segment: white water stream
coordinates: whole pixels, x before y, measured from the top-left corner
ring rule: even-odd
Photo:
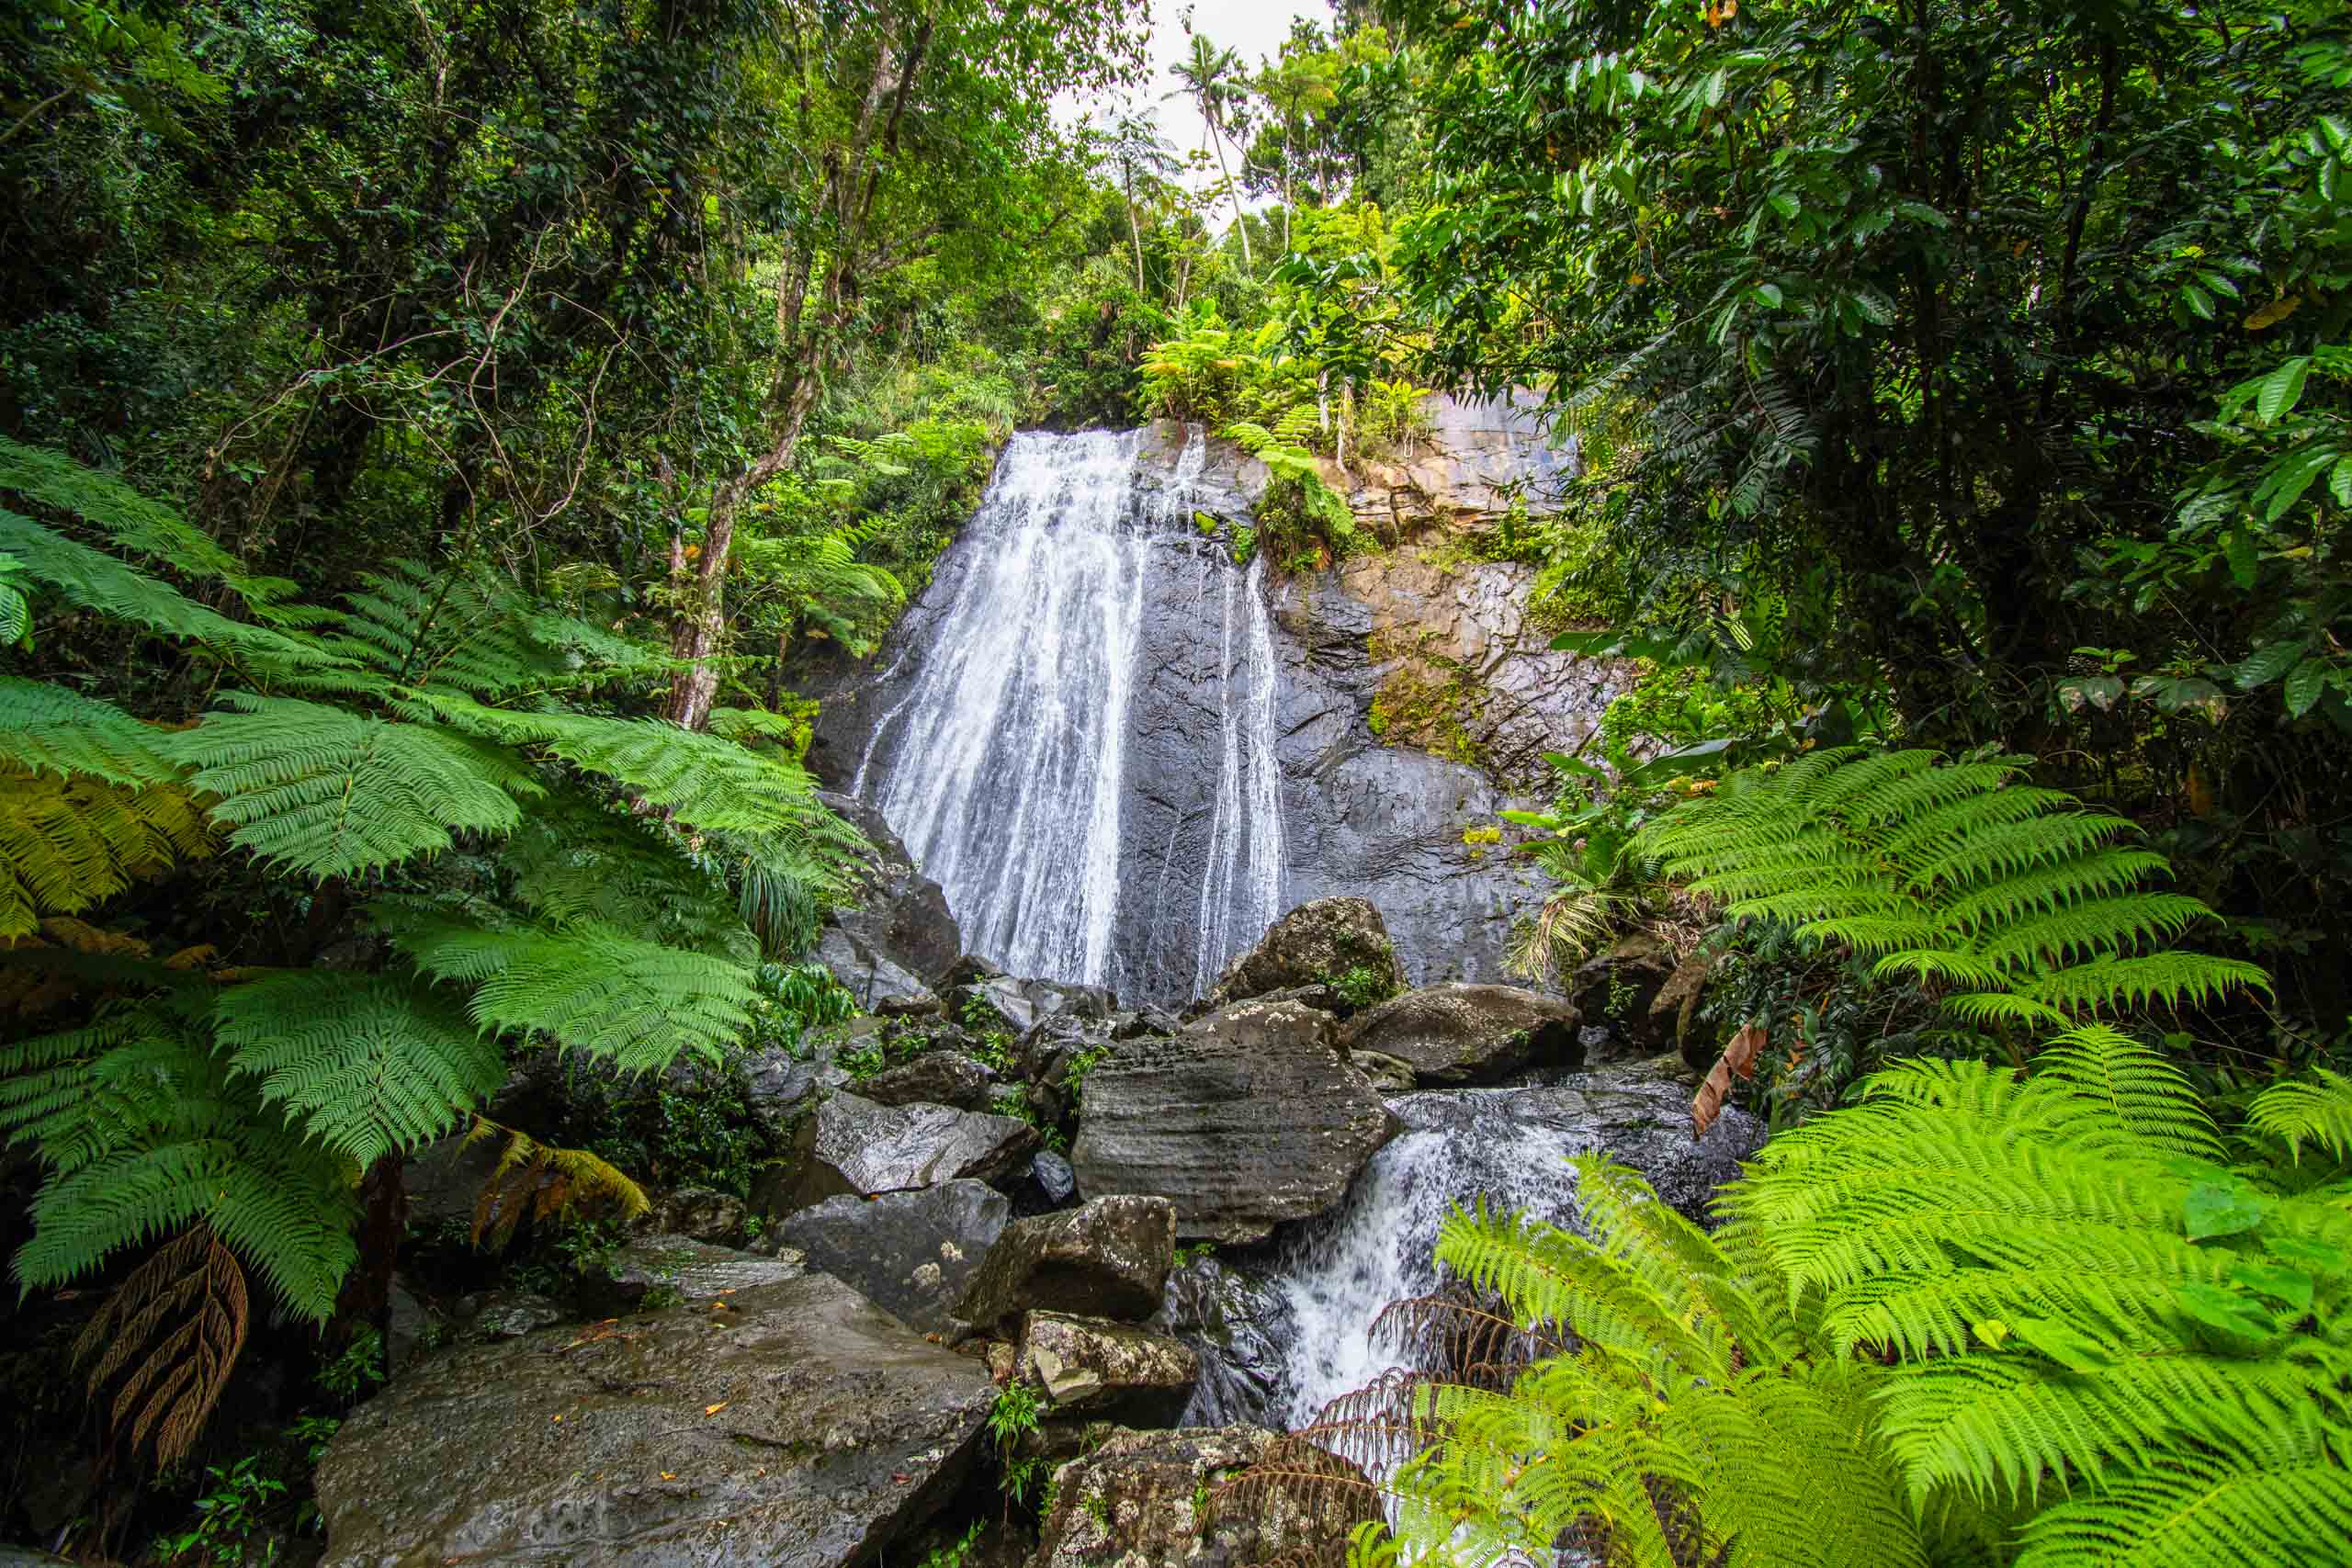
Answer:
[[[1148,680],[1147,606],[1192,600],[1222,626],[1217,669],[1191,672],[1220,692],[1217,755],[1201,758],[1196,780],[1151,780],[1162,794],[1192,795],[1206,825],[1191,971],[1204,992],[1232,955],[1254,942],[1281,910],[1284,860],[1280,774],[1275,757],[1277,672],[1261,562],[1243,569],[1193,525],[1193,488],[1205,457],[1197,431],[1158,487],[1137,486],[1142,434],[1017,434],[1007,447],[986,501],[955,547],[964,568],[942,610],[900,653],[923,659],[913,683],[874,728],[852,788],[865,795],[881,745],[890,757],[870,795],[946,897],[967,947],[1025,976],[1116,986],[1115,942],[1123,897],[1136,896],[1150,851],[1131,844],[1125,817],[1138,683]],[[1163,901],[1193,892],[1167,886],[1162,875],[1151,894]]]

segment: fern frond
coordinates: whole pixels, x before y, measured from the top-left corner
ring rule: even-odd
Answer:
[[[741,964],[638,939],[603,926],[496,930],[378,905],[370,913],[422,970],[441,979],[475,985],[469,1011],[483,1030],[546,1032],[564,1047],[609,1058],[625,1071],[661,1071],[684,1052],[716,1061],[747,1029],[756,992],[752,970]]]
[[[248,574],[234,556],[169,506],[146,496],[116,477],[85,467],[61,451],[27,446],[0,436],[0,486],[74,515],[106,533],[119,547],[153,558],[185,575],[224,582],[264,618],[280,626],[298,624],[308,617],[302,608],[286,603],[299,589],[290,580]]]
[[[70,602],[108,618],[234,652],[267,658],[297,668],[318,668],[340,661],[314,643],[273,628],[234,621],[110,556],[6,509],[0,509],[0,549],[17,558],[28,575],[45,583]]]
[[[471,1238],[476,1247],[503,1247],[526,1214],[543,1219],[587,1207],[616,1207],[626,1221],[646,1213],[651,1205],[643,1190],[623,1172],[588,1150],[545,1145],[516,1130],[478,1116],[466,1136],[467,1145],[495,1137],[504,1139],[498,1160],[476,1197]]]
[[[28,774],[86,775],[111,784],[135,787],[177,780],[178,768],[156,748],[162,734],[113,705],[89,698],[61,685],[0,675],[0,764],[11,764]]]
[[[311,970],[269,976],[224,990],[216,1004],[216,1034],[235,1072],[258,1075],[263,1102],[280,1107],[300,1133],[363,1169],[385,1155],[410,1151],[443,1135],[503,1081],[506,1055],[456,1007],[392,978]]]
[[[63,1285],[96,1269],[117,1252],[152,1243],[200,1221],[257,1270],[293,1311],[323,1322],[356,1257],[352,1166],[290,1132],[246,1081],[234,1080],[197,1022],[165,1004],[149,1003],[112,1012],[89,1028],[6,1047],[0,1069],[46,1071],[73,1078],[80,1093],[27,1116],[28,1101],[0,1111],[0,1119],[34,1139],[51,1173],[33,1201],[34,1234],[17,1255],[16,1272],[28,1286]]]
[[[2199,953],[2171,952],[2141,956],[2103,958],[2042,976],[2030,982],[2027,995],[2049,1007],[2075,1013],[2126,1008],[2138,1010],[2155,1005],[2209,1004],[2239,989],[2268,991],[2272,987],[2267,971],[2252,963]]]
[[[164,739],[165,753],[193,770],[192,784],[221,798],[212,809],[214,820],[233,826],[231,841],[274,866],[322,877],[377,868],[449,848],[459,830],[505,833],[522,819],[515,797],[539,795],[545,786],[503,749],[445,727],[393,722],[298,699],[236,696],[193,728]]]
[[[243,1273],[232,1253],[199,1222],[157,1250],[114,1290],[74,1343],[74,1360],[84,1365],[94,1398],[99,1398],[118,1376],[128,1372],[107,1403],[110,1425],[134,1451],[153,1436],[155,1462],[168,1468],[189,1452],[225,1389],[246,1339],[251,1314]]]
[[[29,775],[12,763],[0,762],[0,941],[29,935],[45,915],[78,913],[120,892],[134,881],[162,874],[179,860],[206,858],[216,846],[203,812],[187,789],[172,783],[125,788],[80,773],[67,777]]]
[[[2247,1126],[2254,1131],[2286,1142],[2291,1157],[2300,1163],[2303,1143],[2312,1144],[2340,1161],[2352,1161],[2352,1078],[2324,1069],[2314,1069],[2309,1081],[2298,1080],[2274,1085],[2256,1097],[2248,1110]]]
[[[2059,1504],[2038,1514],[2024,1529],[2017,1568],[2237,1568],[2257,1563],[2321,1563],[2341,1562],[2352,1535],[2352,1472],[2343,1463],[2341,1435],[2335,1439],[2336,1452],[2303,1435],[2279,1434],[2242,1447],[2209,1451],[2173,1447],[2096,1494]]]

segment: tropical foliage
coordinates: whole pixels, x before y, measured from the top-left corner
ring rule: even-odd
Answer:
[[[2347,1087],[2340,1077],[2284,1084],[2255,1100],[2244,1129],[2227,1135],[2163,1058],[2102,1025],[2062,1036],[2026,1078],[1980,1062],[1920,1062],[1873,1077],[1861,1102],[1776,1140],[1724,1201],[1726,1223],[1712,1235],[1674,1213],[1635,1174],[1593,1156],[1573,1161],[1587,1235],[1466,1210],[1446,1223],[1438,1256],[1462,1281],[1497,1300],[1532,1349],[1574,1345],[1499,1368],[1451,1368],[1396,1386],[1390,1404],[1428,1443],[1392,1480],[1397,1532],[1412,1560],[1476,1563],[1579,1543],[1601,1561],[1652,1565],[1947,1562],[2219,1564],[2337,1561],[2352,1518],[2344,1334],[2352,1278]],[[1364,1536],[1358,1561],[1386,1562],[1396,1550]]]

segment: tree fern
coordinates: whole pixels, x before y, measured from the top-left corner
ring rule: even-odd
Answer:
[[[474,1021],[485,1030],[546,1032],[564,1047],[604,1056],[628,1071],[659,1070],[684,1052],[714,1059],[746,1031],[756,993],[751,968],[725,959],[664,946],[597,925],[494,928],[414,909],[379,905],[374,910],[394,942],[430,976],[474,987],[469,1006]]]
[[[1977,1025],[2062,1028],[2095,1013],[2209,1002],[2236,988],[2267,988],[2267,976],[2256,964],[2164,946],[2212,914],[2199,900],[2143,886],[2166,867],[2161,856],[2123,846],[2138,830],[2129,820],[2086,809],[2064,792],[2018,785],[2009,761],[1948,763],[1930,751],[1840,750],[1813,753],[1774,773],[1736,774],[1719,794],[1690,803],[1643,829],[1638,846],[1695,891],[1723,899],[1730,913],[1788,920],[1808,935],[1874,958],[1881,975],[1906,975],[1948,989],[1951,1011]]]
[[[300,1134],[363,1168],[388,1154],[405,1153],[452,1131],[466,1111],[501,1086],[506,1072],[505,1052],[476,1027],[460,1008],[400,979],[311,969],[268,976],[222,991],[216,1006],[216,1034],[234,1072],[257,1076],[263,1103],[279,1108]]]
[[[1713,1238],[1665,1206],[1635,1174],[1593,1156],[1571,1161],[1591,1238],[1483,1211],[1456,1212],[1441,1230],[1438,1258],[1472,1285],[1496,1292],[1515,1319],[1577,1338],[1575,1352],[1539,1362],[1500,1389],[1440,1380],[1414,1395],[1440,1438],[1392,1482],[1410,1559],[1483,1565],[1508,1552],[1545,1562],[1564,1541],[1583,1541],[1609,1563],[1679,1568],[1691,1563],[1898,1565],[1929,1561],[1923,1528],[1904,1503],[1896,1464],[1867,1417],[1884,1372],[1869,1361],[1826,1353],[1765,1273],[1752,1238],[1736,1230]]]
[[[1729,1204],[1762,1242],[1797,1299],[1817,1299],[1832,1342],[1901,1359],[1881,1402],[1884,1429],[1916,1496],[1944,1487],[2038,1505],[2090,1488],[2082,1505],[2044,1509],[2027,1527],[2019,1562],[2321,1561],[2352,1503],[2352,1474],[2339,1465],[2352,1368],[2352,1218],[2337,1203],[2266,1188],[2257,1170],[2222,1164],[2221,1141],[2177,1070],[2117,1032],[2094,1026],[2060,1037],[2028,1080],[1980,1063],[1905,1064],[1870,1079],[1865,1102],[1776,1138]],[[2157,1526],[2165,1503],[2198,1498],[2206,1522],[2177,1532]],[[2281,1510],[2279,1485],[2302,1488],[2300,1505]],[[2306,1554],[2274,1550],[2292,1538]]]
[[[62,1285],[85,1276],[119,1251],[157,1241],[200,1221],[258,1272],[293,1310],[323,1321],[356,1252],[351,1235],[353,1166],[292,1129],[262,1101],[252,1078],[239,1078],[214,1051],[200,1013],[157,1001],[117,1009],[88,1027],[0,1048],[0,1133],[34,1141],[50,1173],[31,1205],[35,1232],[16,1257],[16,1271],[27,1286]]]
[[[209,855],[214,844],[203,812],[188,792],[175,784],[128,788],[79,773],[62,778],[24,773],[12,763],[0,762],[0,941],[27,935],[48,915],[77,913],[181,861]]]
[[[345,874],[447,849],[458,830],[505,833],[522,820],[517,798],[544,793],[538,779],[503,749],[447,727],[396,722],[304,700],[236,695],[194,728],[168,738],[164,751],[192,770],[192,784],[220,797],[213,818],[232,828],[229,840],[273,866],[315,876]]]
[[[314,622],[322,613],[288,602],[299,586],[287,579],[249,574],[235,557],[172,508],[149,498],[118,478],[85,467],[60,451],[26,446],[0,435],[0,490],[11,491],[77,518],[106,534],[118,547],[151,558],[187,577],[221,581],[264,618],[280,626]]]
[[[315,643],[269,626],[239,622],[186,597],[175,589],[107,554],[6,509],[0,509],[0,549],[18,558],[26,574],[78,606],[119,621],[233,653],[266,658],[291,667],[323,668],[342,661]]]

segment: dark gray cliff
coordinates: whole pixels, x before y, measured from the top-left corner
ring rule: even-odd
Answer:
[[[1553,654],[1517,613],[1527,568],[1491,562],[1432,568],[1410,543],[1314,576],[1273,577],[1265,563],[1236,567],[1229,540],[1264,487],[1263,467],[1227,445],[1163,423],[1128,436],[1019,437],[980,515],[943,558],[931,587],[873,660],[815,673],[803,689],[824,701],[809,763],[828,784],[876,803],[943,886],[970,948],[1023,971],[1108,985],[1129,998],[1172,1002],[1202,994],[1281,910],[1324,895],[1363,895],[1381,908],[1411,982],[1498,978],[1511,925],[1540,896],[1541,881],[1509,847],[1464,841],[1511,802],[1485,770],[1373,728],[1375,705],[1442,667],[1451,694],[1500,693],[1490,744],[1473,727],[1452,726],[1498,773],[1518,777],[1536,750],[1576,747],[1620,685],[1608,667]],[[1440,401],[1438,437],[1408,464],[1334,476],[1369,529],[1438,531],[1490,517],[1520,479],[1541,494],[1557,469],[1522,411]],[[1004,688],[988,683],[990,660],[1028,660],[1049,668]],[[1093,442],[1041,479],[1037,442]],[[943,714],[951,693],[987,713]],[[1112,746],[1101,732],[1114,714],[1124,739]],[[1097,493],[1123,461],[1116,496]]]

